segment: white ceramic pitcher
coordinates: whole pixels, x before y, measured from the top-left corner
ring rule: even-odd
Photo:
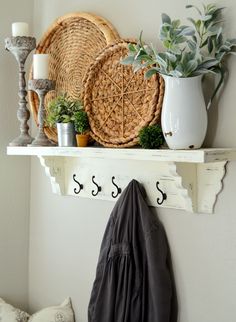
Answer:
[[[196,149],[202,146],[206,134],[207,126],[207,110],[203,95],[201,80],[202,80],[202,75],[194,77],[183,78],[179,78],[163,75],[162,76],[165,82],[165,93],[163,102],[161,120],[163,133],[166,141],[170,149]]]

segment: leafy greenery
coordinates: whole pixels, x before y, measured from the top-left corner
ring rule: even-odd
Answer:
[[[79,134],[84,134],[90,129],[88,117],[86,112],[81,110],[82,111],[77,111],[74,115],[74,121],[75,131]]]
[[[49,102],[48,107],[48,112],[46,121],[49,126],[54,127],[56,126],[56,123],[64,123],[73,122],[74,120],[74,115],[75,113],[83,108],[82,102],[79,100],[74,100],[69,97],[66,93],[65,93],[58,96]]]
[[[139,142],[142,147],[146,149],[158,149],[164,142],[165,141],[164,138],[162,131],[161,126],[157,124],[157,125],[148,126],[141,129],[139,133]]]
[[[142,68],[148,68],[145,77],[150,78],[153,74],[158,73],[175,77],[190,77],[208,73],[210,72],[220,74],[222,83],[226,69],[223,64],[226,56],[230,54],[236,54],[233,50],[236,48],[236,39],[224,39],[222,32],[222,21],[221,17],[223,8],[210,3],[209,5],[204,5],[202,10],[195,6],[187,4],[186,8],[190,9],[192,8],[196,10],[198,15],[198,19],[188,18],[192,26],[181,25],[180,20],[173,20],[166,14],[162,14],[162,23],[160,31],[160,39],[165,49],[165,52],[159,52],[151,45],[144,44],[142,40],[142,32],[137,44],[129,43],[128,48],[129,52],[127,57],[123,59],[121,63],[127,65],[132,64],[134,71],[137,71]]]

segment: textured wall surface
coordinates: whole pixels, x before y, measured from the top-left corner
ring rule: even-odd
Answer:
[[[113,206],[110,202],[95,201],[65,197],[59,197],[52,194],[50,184],[36,158],[32,158],[31,172],[31,201],[29,287],[29,302],[31,311],[62,301],[66,296],[71,295],[78,321],[87,322],[87,307],[95,271],[100,244],[106,223]],[[228,165],[223,191],[219,196],[214,215],[199,215],[173,210],[156,210],[165,227],[171,248],[179,301],[179,322],[234,322],[236,315],[235,297],[236,289],[236,227],[235,202],[236,162]],[[175,2],[170,0],[162,1],[148,0],[144,1],[126,0],[113,1],[105,0],[35,0],[34,17],[35,34],[39,38],[55,18],[68,12],[81,11],[93,12],[110,20],[117,29],[122,37],[134,37],[139,35],[140,30],[144,30],[144,38],[156,44],[160,21],[160,13],[165,12],[174,17],[184,19],[189,14],[184,7],[187,1],[180,0]],[[209,113],[209,128],[206,141],[206,146],[223,147],[234,147],[236,140],[235,126],[236,122],[236,111],[235,106],[236,60],[233,56],[229,61],[230,72],[227,85],[217,103],[213,105]],[[232,0],[225,0],[218,3],[229,8],[225,9],[225,25],[229,36],[236,37],[236,23],[234,18],[236,13],[236,2]]]

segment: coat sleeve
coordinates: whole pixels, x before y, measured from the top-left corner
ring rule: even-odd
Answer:
[[[164,229],[160,223],[154,226],[152,230],[146,235],[146,246],[147,264],[149,292],[149,304],[148,302],[149,314],[150,316],[148,321],[152,321],[152,318],[155,318],[155,321],[168,322],[177,321],[177,306],[174,282],[171,265],[170,253],[167,238]]]

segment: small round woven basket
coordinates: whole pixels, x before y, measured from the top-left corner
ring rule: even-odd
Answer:
[[[79,12],[63,16],[57,19],[44,35],[36,48],[36,53],[50,53],[49,78],[56,81],[56,86],[55,91],[47,94],[45,101],[45,107],[50,100],[59,94],[67,92],[69,96],[75,99],[79,99],[82,91],[82,81],[86,74],[86,72],[91,63],[100,51],[119,37],[118,33],[109,22],[102,18],[92,14]],[[39,103],[37,95],[33,92],[29,92],[29,100],[36,123],[38,124],[38,111]],[[49,139],[57,143],[57,133],[55,129],[45,127],[45,132]],[[29,78],[32,79],[32,71]]]
[[[98,142],[104,146],[111,147],[130,147],[138,144],[138,133],[142,127],[154,124],[159,123],[164,91],[164,81],[158,74],[145,81],[144,77],[145,70],[134,73],[131,66],[124,66],[119,61],[126,56],[128,52],[127,47],[127,41],[119,40],[105,48],[91,65],[85,80],[84,91],[84,107],[88,114],[91,130],[91,136]]]

